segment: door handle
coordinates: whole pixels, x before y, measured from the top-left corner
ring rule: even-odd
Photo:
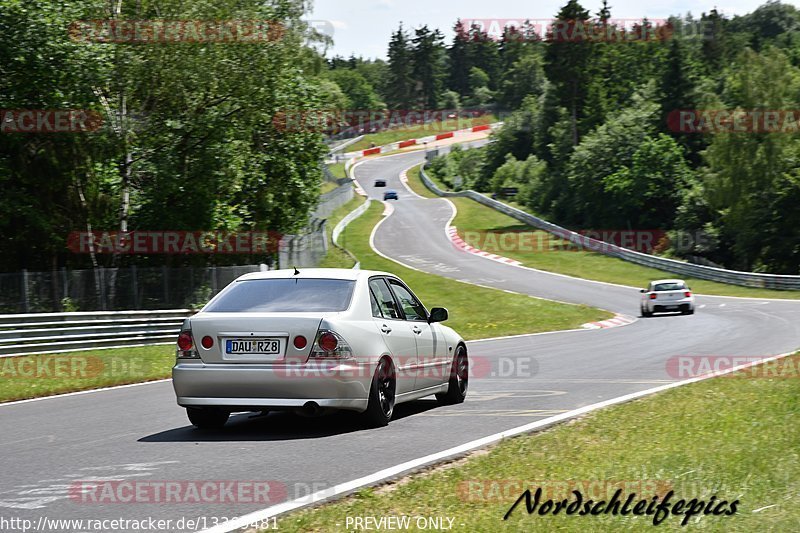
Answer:
[[[418,326],[414,326],[412,329],[412,330],[415,334],[419,335],[423,332],[422,331]]]
[[[392,329],[387,326],[388,325],[383,325],[381,329],[382,332],[386,334],[387,334],[391,333]]]

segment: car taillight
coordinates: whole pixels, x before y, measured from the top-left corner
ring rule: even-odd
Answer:
[[[178,337],[178,343],[177,358],[182,359],[199,359],[199,355],[197,351],[194,347],[191,330],[183,330]],[[205,337],[202,342],[205,347]]]
[[[686,291],[684,294],[686,298],[688,298],[692,296],[692,293],[690,291]]]
[[[320,336],[319,345],[321,349],[327,352],[333,352],[337,348],[338,344],[338,339],[331,332],[326,332]]]
[[[314,345],[311,351],[310,357],[315,358],[336,358],[343,359],[352,358],[352,350],[348,343],[338,333],[325,329],[318,331]]]
[[[203,348],[208,349],[212,348],[214,344],[214,339],[210,336],[204,336],[201,342]]]
[[[307,345],[307,339],[303,336],[300,335],[295,337],[293,343],[296,349],[302,349],[306,347]]]
[[[651,300],[653,300],[657,299],[657,295],[655,294],[651,294],[650,297]]]
[[[179,335],[177,343],[179,350],[184,351],[190,351],[193,346],[193,340],[190,332],[183,332]]]

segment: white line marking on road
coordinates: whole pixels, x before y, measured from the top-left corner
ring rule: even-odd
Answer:
[[[760,365],[792,355],[794,351],[759,361],[748,363],[722,371],[613,398],[491,435],[445,450],[387,468],[374,473],[315,493],[310,496],[275,505],[237,518],[228,522],[205,530],[200,533],[228,533],[288,512],[343,496],[363,487],[370,486],[435,463],[496,443],[508,438],[531,432],[607,407],[627,402],[657,393]]]

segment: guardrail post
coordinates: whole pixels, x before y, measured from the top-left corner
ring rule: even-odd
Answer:
[[[105,267],[100,267],[96,270],[96,274],[99,278],[100,292],[100,300],[99,304],[101,310],[107,310],[106,299],[106,286]]]
[[[62,295],[62,301],[69,297],[69,276],[68,278],[66,267],[61,267],[62,287],[63,288]]]
[[[164,297],[164,302],[165,306],[169,307],[169,293],[168,270],[166,265],[162,265],[162,281]]]
[[[29,288],[29,274],[27,269],[23,269],[22,274],[22,285],[23,303],[24,313],[30,313]]]
[[[138,310],[140,309],[140,305],[138,289],[138,274],[136,265],[131,265],[130,269],[131,273],[131,283],[133,294],[133,299],[134,309]]]

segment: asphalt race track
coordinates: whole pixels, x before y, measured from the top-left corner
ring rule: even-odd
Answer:
[[[362,430],[353,416],[346,414],[311,420],[288,414],[233,417],[222,432],[202,433],[189,426],[183,410],[178,407],[169,381],[0,406],[0,446],[3,456],[0,484],[0,517],[67,519],[163,518],[171,519],[207,517],[209,527],[215,518],[237,516],[269,506],[259,504],[90,504],[71,499],[69,490],[78,481],[103,480],[199,481],[204,480],[276,481],[285,485],[288,500],[476,439],[586,405],[675,381],[667,370],[667,360],[676,355],[759,356],[781,354],[800,347],[800,302],[699,296],[695,316],[660,316],[615,329],[566,332],[469,343],[470,357],[491,363],[471,381],[469,399],[460,406],[439,407],[432,398],[398,406],[393,423],[380,430]],[[399,181],[399,174],[424,158],[422,151],[362,162],[354,171],[362,187],[375,198],[385,190],[372,187],[374,178],[383,178],[401,195],[393,214],[375,232],[375,246],[380,252],[403,263],[440,276],[568,302],[582,303],[637,317],[639,294],[635,289],[592,282],[514,267],[460,251],[449,242],[444,229],[453,214],[450,202],[441,199],[423,200],[411,195]],[[447,302],[424,302],[428,306],[447,306]]]

